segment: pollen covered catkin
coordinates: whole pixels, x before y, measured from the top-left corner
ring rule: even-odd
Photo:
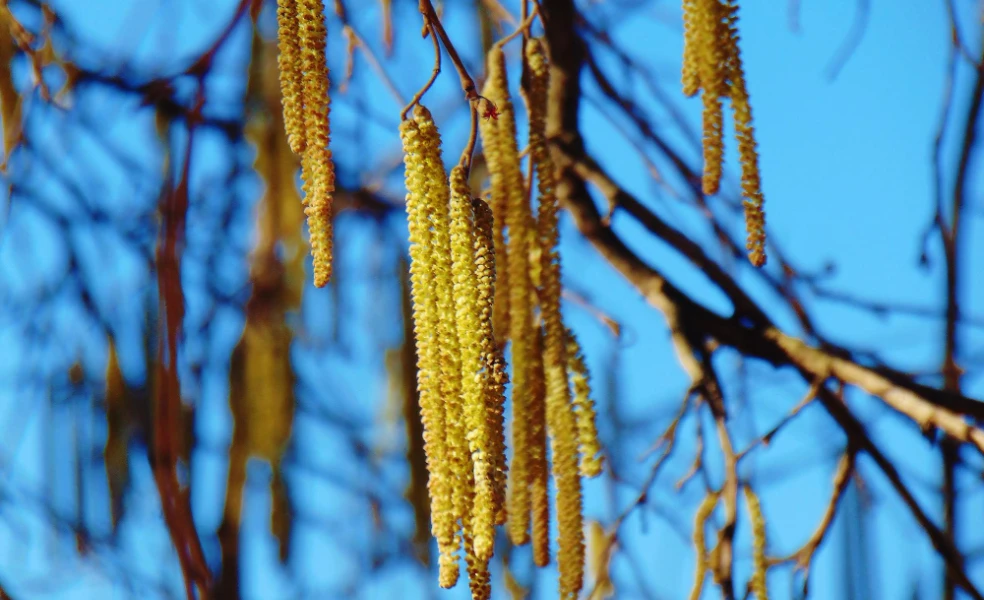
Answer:
[[[498,117],[481,120],[479,126],[483,147],[483,152],[490,174],[490,206],[493,216],[493,243],[498,284],[494,304],[493,323],[499,345],[505,345],[509,335],[509,315],[508,252],[505,236],[507,206],[509,201],[509,185],[513,183],[503,166],[503,130]],[[488,78],[483,90],[485,102],[501,102],[508,97],[504,60],[501,50],[495,53],[496,45],[487,58]]]
[[[493,184],[493,205],[473,196],[465,159],[445,176],[440,137],[430,111],[417,104],[412,119],[400,124],[406,163],[407,209],[411,246],[411,302],[418,359],[418,386],[433,517],[432,530],[440,552],[439,584],[451,588],[459,579],[459,553],[462,549],[473,600],[490,598],[489,561],[494,552],[495,525],[504,525],[514,544],[529,543],[532,534],[534,563],[540,567],[549,564],[550,531],[549,478],[552,473],[556,489],[560,598],[575,599],[583,587],[585,554],[581,479],[600,473],[601,459],[585,362],[573,334],[566,329],[561,314],[561,272],[558,248],[558,202],[554,190],[556,175],[544,132],[549,71],[544,46],[535,39],[523,50],[530,69],[530,84],[524,91],[529,109],[531,165],[538,181],[538,216],[534,218],[518,151],[514,108],[508,94],[504,58],[499,45],[490,50],[487,92],[499,107],[481,127]],[[507,470],[503,409],[507,376],[503,339],[510,339],[513,379],[513,457]],[[497,330],[496,301],[508,298],[508,331]],[[497,261],[501,250],[507,262],[506,277]],[[497,222],[495,194],[506,229]],[[506,246],[495,245],[508,236]]]
[[[450,177],[450,236],[455,313],[460,351],[462,394],[468,451],[471,458],[474,483],[474,502],[470,518],[472,544],[475,555],[481,562],[491,558],[494,535],[495,505],[493,488],[494,482],[494,462],[491,452],[491,434],[487,417],[487,392],[489,384],[489,373],[485,366],[483,353],[486,339],[492,333],[483,326],[479,305],[479,284],[476,277],[475,242],[475,225],[470,191],[464,167],[458,165],[452,169]]]
[[[700,85],[697,58],[698,37],[697,33],[696,0],[683,0],[684,47],[682,75],[683,93],[688,97],[693,96],[698,92]]]
[[[498,118],[485,120],[482,125],[483,142],[493,154],[486,156],[492,179],[494,218],[500,219],[495,207],[504,198],[504,218],[508,231],[505,290],[508,295],[508,336],[512,344],[513,457],[509,475],[510,481],[507,494],[508,528],[511,540],[517,545],[529,543],[530,506],[529,479],[529,443],[528,402],[531,377],[530,372],[533,328],[533,313],[530,301],[532,289],[529,263],[532,215],[526,196],[516,137],[515,110],[509,96],[504,55],[500,46],[494,45],[488,55],[488,79],[483,94],[498,106]],[[500,293],[496,299],[496,304],[504,294]]]
[[[719,0],[695,0],[697,18],[695,24],[697,29],[696,36],[700,43],[697,49],[697,65],[699,79],[703,88],[703,140],[704,162],[703,190],[705,194],[716,194],[719,189],[723,163],[723,105],[722,100],[727,90],[723,66],[726,60],[723,50],[724,26],[722,22],[723,10]]]
[[[328,147],[330,136],[328,82],[328,70],[325,57],[326,33],[323,0],[297,0],[301,56],[303,109],[305,128],[305,147],[302,164],[305,180],[305,213],[309,227],[315,286],[320,288],[326,285],[331,276],[332,238],[332,196],[335,190],[334,171],[331,153]]]
[[[562,598],[576,598],[583,584],[584,544],[578,429],[568,379],[567,332],[561,316],[561,272],[558,246],[558,203],[555,192],[555,168],[546,144],[545,123],[548,80],[549,74],[545,52],[539,39],[530,39],[524,49],[531,79],[527,99],[530,122],[530,149],[538,180],[539,206],[535,241],[539,244],[541,261],[540,314],[544,324],[543,351],[543,366],[545,381],[545,414],[552,447],[552,470],[557,490],[557,508],[559,535],[558,564],[560,574],[560,594]],[[511,307],[514,319],[517,310]]]
[[[411,297],[418,364],[417,377],[421,418],[424,429],[424,445],[429,474],[428,487],[431,503],[432,533],[437,541],[440,554],[442,584],[452,585],[457,576],[457,559],[454,515],[451,486],[450,461],[446,444],[445,412],[440,387],[440,353],[437,334],[439,320],[434,269],[434,247],[427,204],[428,178],[427,158],[433,156],[433,149],[426,149],[416,120],[406,120],[401,123],[400,130],[404,148],[407,192],[406,200],[410,245]]]
[[[504,399],[505,387],[508,380],[501,348],[496,342],[493,330],[493,299],[495,294],[496,280],[493,239],[494,219],[490,206],[483,200],[474,196],[472,205],[475,221],[475,275],[478,285],[478,305],[484,367],[487,371],[486,414],[491,453],[493,458],[493,489],[496,512],[494,522],[498,525],[506,523],[505,497],[507,469],[506,465],[504,419]]]
[[[423,194],[426,213],[429,217],[432,247],[430,265],[432,272],[438,319],[433,341],[438,347],[438,389],[444,404],[446,452],[448,467],[448,480],[453,523],[464,523],[473,500],[471,464],[466,437],[465,409],[462,399],[461,358],[455,311],[451,265],[451,248],[449,206],[450,192],[443,164],[440,135],[429,110],[419,104],[413,112],[421,137]],[[440,564],[440,586],[451,587],[458,581],[458,559],[452,554],[442,554]],[[461,547],[460,535],[454,543],[454,548]]]
[[[327,34],[323,0],[278,0],[278,30],[280,54],[278,58],[285,126],[292,151],[301,156],[305,211],[309,231],[315,287],[324,287],[331,278],[332,244],[332,205],[335,188],[335,176],[331,152],[328,148],[330,137],[330,120],[329,75],[325,54]]]
[[[574,333],[569,328],[566,332],[568,367],[573,389],[573,402],[577,424],[580,459],[581,476],[591,478],[601,474],[602,464],[601,450],[595,420],[595,412],[592,399],[588,368]]]
[[[289,145],[293,153],[299,156],[303,154],[305,147],[304,124],[302,112],[301,72],[299,60],[300,56],[299,27],[296,0],[278,0],[277,18],[278,22],[278,44],[279,50],[278,65],[282,99],[283,117]]]
[[[546,449],[547,437],[546,408],[546,389],[543,371],[543,331],[540,327],[534,337],[534,372],[538,373],[535,387],[531,390],[530,413],[530,480],[533,560],[535,565],[543,567],[549,564],[549,550],[550,538],[549,523],[550,519],[549,496],[549,468]]]

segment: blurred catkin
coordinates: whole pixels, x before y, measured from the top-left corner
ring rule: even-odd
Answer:
[[[700,600],[704,582],[709,566],[705,534],[705,525],[718,503],[719,495],[713,492],[707,494],[699,506],[695,514],[693,536],[693,540],[695,552],[695,575],[694,586],[690,595],[690,600]]]
[[[107,425],[107,436],[104,448],[104,460],[111,503],[111,517],[113,529],[117,527],[122,516],[124,491],[129,477],[129,462],[127,425],[128,398],[127,387],[120,368],[115,340],[111,338],[108,345],[105,392],[104,400],[106,409]]]
[[[732,102],[742,175],[742,193],[744,197],[743,205],[746,223],[747,240],[746,245],[751,263],[759,268],[766,263],[765,244],[765,230],[764,197],[762,191],[758,163],[758,155],[752,122],[752,113],[741,61],[738,43],[737,16],[738,7],[736,0],[729,0],[725,8],[727,37],[726,51],[729,58],[727,65],[730,97]]]
[[[683,0],[684,48],[682,73],[683,93],[689,97],[694,95],[698,92],[700,85],[697,56],[698,38],[697,30],[698,22],[696,11],[696,0]]]
[[[283,111],[283,119],[291,150],[298,156],[303,154],[305,147],[304,124],[302,109],[303,102],[301,88],[299,25],[297,17],[297,0],[278,0],[278,7],[277,11],[279,56],[278,61]]]
[[[719,189],[723,163],[723,123],[722,100],[726,93],[724,42],[723,10],[719,0],[694,0],[696,13],[696,38],[699,42],[696,53],[699,80],[703,89],[703,131],[704,165],[703,190],[705,194],[716,194]]]
[[[566,335],[568,366],[573,392],[573,404],[577,423],[581,473],[583,477],[595,477],[601,473],[602,463],[601,450],[595,420],[596,418],[591,392],[588,368],[576,337],[572,331],[568,329]]]
[[[534,337],[533,370],[537,375],[531,394],[530,405],[530,478],[533,561],[538,566],[543,567],[549,564],[549,523],[550,519],[549,498],[549,467],[547,459],[546,387],[543,369],[543,348],[544,338],[542,328],[538,328],[537,333]]]
[[[746,245],[750,262],[759,268],[766,263],[764,198],[761,187],[757,150],[751,110],[740,53],[738,27],[738,0],[683,0],[684,48],[682,75],[683,92],[689,96],[702,90],[704,167],[702,187],[705,194],[716,194],[719,190],[723,167],[723,99],[731,99],[742,174],[741,182],[747,237]]]
[[[560,572],[560,594],[562,598],[575,598],[583,584],[584,544],[580,471],[578,467],[578,432],[568,382],[566,333],[561,314],[561,272],[558,251],[558,203],[555,193],[555,168],[546,144],[545,125],[548,78],[547,59],[540,40],[530,39],[525,49],[530,78],[527,100],[530,123],[530,150],[538,182],[539,202],[536,237],[540,259],[540,315],[544,325],[543,350],[543,367],[545,383],[545,417],[551,440],[553,474],[557,490],[557,510],[559,534],[558,564]],[[513,318],[517,310],[512,306]]]
[[[753,571],[749,586],[757,600],[768,600],[767,586],[766,531],[765,519],[759,499],[750,486],[746,485],[743,487],[746,505],[752,527],[753,547]]]

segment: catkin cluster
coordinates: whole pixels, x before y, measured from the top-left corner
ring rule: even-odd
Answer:
[[[320,287],[326,285],[331,276],[332,238],[332,197],[335,190],[335,178],[331,152],[328,148],[330,137],[329,113],[330,109],[328,69],[325,54],[327,33],[325,25],[323,0],[278,0],[278,22],[279,68],[284,121],[291,150],[301,158],[305,209],[310,236],[315,286]]]
[[[703,111],[703,146],[704,158],[703,191],[707,194],[715,194],[719,190],[723,161],[723,100],[729,99],[732,106],[742,173],[742,188],[747,236],[746,245],[751,263],[759,267],[765,264],[765,219],[763,209],[764,197],[762,193],[752,116],[738,44],[738,0],[683,0],[684,46],[682,81],[684,93],[690,97],[702,91]]]
[[[508,532],[514,545],[532,542],[534,562],[541,567],[549,562],[549,519],[548,475],[553,475],[556,491],[560,593],[562,598],[575,598],[583,585],[584,545],[581,478],[597,476],[602,468],[587,370],[573,334],[565,327],[561,314],[561,265],[558,250],[558,200],[555,193],[556,174],[546,139],[546,117],[549,70],[545,49],[539,39],[530,39],[523,51],[530,80],[524,92],[529,122],[529,152],[537,183],[537,211],[533,213],[521,167],[516,135],[515,110],[509,95],[504,55],[500,46],[493,46],[487,58],[488,77],[482,95],[497,106],[498,118],[483,121],[480,127],[486,161],[490,170],[492,207],[497,213],[496,258],[506,264],[508,293],[496,297],[496,332],[500,343],[510,342],[513,373],[512,398],[513,411],[512,428],[513,455],[507,491]],[[547,441],[552,459],[548,465]]]
[[[490,597],[488,564],[493,552],[495,525],[505,520],[504,502],[506,469],[503,418],[505,372],[501,351],[495,341],[492,323],[495,274],[492,212],[483,200],[471,196],[465,169],[459,165],[445,176],[440,137],[429,110],[417,105],[413,118],[403,121],[400,130],[404,147],[411,262],[411,294],[418,361],[418,387],[428,469],[433,532],[440,550],[440,586],[451,587],[459,580],[458,553],[463,548],[473,597]]]
[[[490,177],[491,203],[472,197],[465,166],[458,165],[445,175],[439,134],[429,111],[420,105],[399,127],[405,155],[406,206],[409,226],[411,299],[418,362],[417,381],[428,471],[433,533],[439,548],[439,583],[445,588],[457,584],[462,549],[473,599],[490,597],[488,562],[493,552],[496,525],[504,525],[514,544],[532,543],[535,564],[548,565],[550,543],[548,482],[551,472],[556,486],[561,597],[575,598],[582,587],[585,550],[582,511],[581,478],[599,475],[602,465],[586,365],[574,337],[561,318],[561,274],[558,250],[558,202],[554,192],[555,170],[547,146],[545,128],[548,76],[547,56],[539,40],[530,40],[524,52],[531,79],[526,95],[530,128],[530,155],[539,191],[536,215],[529,199],[516,137],[516,113],[509,96],[503,52],[498,45],[490,51],[488,80],[482,101],[497,107],[480,126]],[[511,352],[512,460],[507,476],[503,399],[507,384],[505,350]]]

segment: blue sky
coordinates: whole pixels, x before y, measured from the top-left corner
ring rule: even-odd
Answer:
[[[943,310],[942,252],[937,240],[929,242],[930,268],[919,268],[920,240],[933,212],[932,144],[942,104],[949,31],[943,2],[873,3],[862,38],[834,80],[828,72],[852,26],[854,3],[801,2],[798,31],[791,30],[786,3],[744,1],[741,13],[742,54],[754,110],[770,234],[798,267],[813,272],[837,264],[822,286],[863,298]],[[567,285],[625,326],[618,341],[587,311],[571,302],[565,316],[581,337],[596,383],[602,435],[613,445],[613,415],[624,421],[650,419],[640,434],[619,439],[618,465],[629,484],[587,483],[587,516],[608,523],[634,498],[651,462],[638,460],[673,415],[688,383],[673,354],[663,318],[588,247],[565,218],[562,243]],[[46,460],[42,410],[46,389],[0,388],[0,417],[23,434],[0,441],[0,460],[11,467],[0,481],[18,500],[0,534],[28,540],[0,553],[0,573],[13,594],[56,566],[73,575],[44,598],[131,597],[112,564],[121,564],[178,594],[181,580],[162,525],[153,518],[159,509],[147,465],[135,467],[135,488],[145,492],[128,500],[137,527],[125,528],[114,562],[77,558],[67,546],[51,552],[49,530],[24,493],[44,491],[37,475]],[[302,373],[335,375],[327,406],[359,423],[358,435],[368,444],[385,449],[376,464],[382,476],[369,481],[354,460],[349,442],[324,424],[300,418],[296,430],[296,451],[344,481],[376,486],[390,495],[404,486],[400,449],[380,422],[387,398],[381,351],[399,341],[400,327],[377,316],[399,313],[396,297],[375,298],[373,252],[392,257],[397,247],[378,248],[378,230],[351,216],[339,219],[339,273],[350,281],[342,299],[349,330],[341,335],[346,352],[319,352],[297,358]],[[367,540],[370,516],[364,497],[300,470],[293,475],[303,512],[323,524],[298,533],[295,568],[301,591],[276,562],[276,545],[267,530],[266,466],[251,467],[244,523],[244,583],[252,598],[333,597],[369,568],[376,550]],[[82,38],[99,48],[87,57],[170,73],[184,66],[224,25],[236,2],[120,2],[51,3]],[[770,552],[786,553],[805,541],[823,512],[842,435],[818,407],[812,407],[742,468],[760,493],[769,520]],[[653,488],[650,509],[636,510],[621,530],[625,552],[643,557],[649,593],[658,598],[684,598],[692,582],[693,555],[677,526],[690,530],[693,511],[704,492],[693,484],[678,494],[673,485],[690,467],[696,425],[685,420],[675,455]],[[916,524],[872,463],[863,457],[860,466],[873,515],[863,535],[875,570],[867,574],[872,598],[903,598],[917,585],[927,599],[939,597],[941,565]],[[806,295],[820,332],[839,344],[871,348],[897,369],[934,370],[942,359],[942,319],[896,315],[880,317]],[[334,96],[335,157],[343,168],[377,171],[399,159],[395,129],[399,107],[359,59],[351,96]],[[693,129],[699,128],[700,101],[681,99],[679,84],[681,45],[678,2],[659,1],[625,19],[604,3],[589,9],[632,56],[650,65]],[[589,150],[628,190],[714,252],[713,238],[697,211],[655,184],[635,151],[599,111],[586,105],[581,122]],[[744,364],[726,350],[719,358],[740,447],[776,423],[801,397],[806,387],[793,373],[753,362]],[[218,368],[189,392],[202,409],[199,430],[209,447],[196,455],[196,513],[212,561],[219,550],[211,535],[219,520],[229,431],[225,375]],[[879,400],[851,393],[848,404],[865,419],[875,440],[889,456],[905,463],[901,471],[925,509],[937,517],[938,458],[915,428],[889,415]],[[0,287],[17,294],[58,268],[57,245],[15,246],[17,240],[57,235],[37,216],[15,204],[0,249]],[[613,225],[638,253],[706,305],[726,315],[730,307],[700,273],[622,214]],[[381,570],[352,588],[352,597],[465,598],[466,588],[437,593],[436,578],[407,561]],[[984,319],[984,243],[980,175],[974,173],[970,187],[962,304],[971,318]],[[419,38],[413,6],[398,8],[397,51],[387,66],[405,98],[429,75],[430,43]],[[236,114],[248,34],[242,26],[221,55],[209,83],[215,114]],[[50,329],[73,340],[70,348],[49,348],[37,356],[8,351],[4,375],[67,357],[100,337],[98,331],[76,325],[70,308],[48,314]],[[122,106],[134,112],[108,127],[109,136],[152,174],[160,159],[151,146],[153,118],[128,99]],[[838,524],[818,554],[811,579],[813,599],[845,598],[844,523]],[[123,257],[102,275],[102,306],[136,314],[129,301],[147,287],[138,259]],[[447,69],[427,99],[445,133],[448,157],[464,143],[457,78]],[[943,157],[950,191],[973,72],[961,62]],[[196,190],[217,188],[230,161],[219,139],[203,140],[193,174]],[[448,31],[475,72],[479,63],[469,3],[447,2]],[[984,397],[984,328],[963,328],[967,395]],[[326,341],[337,303],[324,292],[307,291],[303,324],[316,343]],[[736,276],[779,324],[797,334],[797,323],[750,269],[734,265]],[[221,273],[208,273],[202,260],[188,260],[189,323],[203,318],[194,288],[211,276],[242,278],[246,269],[232,256]],[[203,349],[214,367],[226,361],[243,321],[234,311],[219,312],[216,338]],[[642,86],[634,87],[652,122],[695,164],[699,154]],[[104,177],[107,205],[153,195],[118,165]],[[984,508],[984,494],[971,490],[959,506],[968,524],[960,533],[963,548],[979,548],[984,538],[969,525]],[[963,39],[974,53],[981,42],[975,3],[956,0]],[[522,549],[513,561],[522,582],[535,578],[539,598],[555,596],[554,570],[532,574]],[[359,31],[379,49],[377,2],[351,15]],[[616,558],[613,567],[621,598],[640,597],[628,560]],[[387,525],[409,534],[413,516],[395,500],[383,510]],[[344,43],[333,21],[328,56],[335,73],[341,73]],[[738,578],[747,578],[750,542],[746,526],[739,531]],[[115,94],[91,92],[79,110],[121,101]],[[770,580],[774,598],[788,597],[789,577],[779,570]],[[89,350],[82,359],[93,375],[101,372],[105,353]],[[211,238],[192,224],[190,253],[201,251]],[[737,190],[733,142],[729,144],[727,194]],[[0,338],[16,349],[18,327],[1,320]],[[357,120],[354,104],[366,102],[379,120]],[[139,358],[122,356],[124,370],[139,371]],[[400,197],[398,169],[385,192]],[[733,376],[740,367],[750,374],[747,390]],[[58,134],[58,117],[50,117],[46,140]],[[82,433],[99,449],[101,429]],[[984,568],[971,564],[972,579],[984,583]],[[83,242],[96,257],[104,247],[90,239]],[[391,232],[404,226],[396,217],[381,226]],[[135,332],[121,324],[121,335],[135,343]],[[71,512],[71,498],[60,498],[58,506]],[[979,469],[981,458],[965,453],[968,462]],[[248,232],[248,212],[235,221]],[[736,216],[731,230],[740,235],[741,219]],[[965,471],[960,485],[973,487]]]

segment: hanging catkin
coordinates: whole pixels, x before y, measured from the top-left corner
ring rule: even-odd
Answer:
[[[595,422],[595,412],[592,399],[588,368],[574,333],[568,329],[566,333],[568,368],[573,390],[573,403],[577,424],[580,459],[580,470],[583,477],[595,477],[601,473],[602,463],[601,450]]]
[[[507,379],[501,346],[496,343],[493,331],[493,300],[495,293],[497,272],[494,257],[494,219],[490,206],[483,200],[476,197],[471,199],[475,221],[475,275],[478,285],[478,302],[484,367],[487,372],[486,407],[486,417],[491,450],[493,458],[493,490],[496,510],[495,523],[500,525],[506,522],[505,500],[506,480],[506,466],[504,420],[504,395]]]
[[[414,109],[414,117],[426,142],[424,147],[431,150],[426,159],[427,178],[426,195],[433,236],[433,263],[439,320],[436,341],[440,347],[439,362],[440,393],[444,400],[446,420],[446,435],[454,522],[465,523],[473,500],[471,465],[466,437],[465,409],[462,398],[460,345],[456,326],[451,265],[451,252],[449,202],[450,193],[440,150],[440,137],[430,112],[421,105]],[[448,588],[457,581],[458,565],[445,560],[441,565],[441,585]]]
[[[697,57],[698,39],[699,39],[697,29],[698,25],[695,4],[697,0],[683,0],[684,48],[682,74],[683,93],[689,97],[694,95],[698,92],[700,85]]]
[[[446,420],[440,385],[440,347],[438,341],[438,325],[439,319],[434,266],[434,244],[428,212],[427,192],[429,187],[427,162],[440,148],[424,148],[425,141],[416,120],[404,120],[400,127],[405,155],[406,183],[406,208],[408,216],[410,247],[411,295],[413,307],[413,319],[418,361],[417,380],[421,417],[424,428],[424,445],[429,474],[428,488],[431,502],[432,533],[437,541],[440,554],[441,584],[448,588],[457,579],[457,562],[455,528],[449,454],[446,441]]]
[[[539,374],[534,387],[531,391],[530,412],[530,480],[533,560],[537,566],[543,567],[549,564],[549,523],[550,519],[549,498],[549,468],[546,449],[547,437],[546,408],[546,388],[543,373],[543,348],[544,340],[542,327],[538,327],[534,340],[534,372]]]
[[[296,0],[278,0],[278,42],[279,52],[278,63],[283,109],[283,118],[290,148],[298,156],[303,154],[305,147],[304,124],[302,110],[301,73],[299,60],[300,56],[299,27]]]
[[[705,194],[715,194],[719,191],[723,160],[723,99],[731,99],[742,174],[741,182],[747,237],[746,245],[750,262],[757,267],[766,263],[764,198],[761,188],[757,151],[749,97],[745,81],[738,40],[738,0],[683,0],[684,46],[682,77],[683,91],[688,96],[701,91],[704,106],[703,125],[704,170],[702,187]]]
[[[540,312],[544,325],[543,365],[546,385],[545,408],[547,425],[551,438],[553,476],[556,483],[559,532],[558,560],[561,598],[575,597],[581,588],[583,579],[584,547],[577,425],[568,382],[567,335],[561,316],[561,272],[558,252],[558,204],[554,189],[555,183],[554,166],[546,145],[545,122],[548,69],[546,57],[539,39],[530,39],[525,50],[530,76],[528,103],[530,118],[530,148],[538,179],[539,209],[537,224],[537,239],[540,247],[541,267]],[[510,307],[515,319],[516,308]]]
[[[499,115],[495,118],[485,118],[480,123],[480,130],[485,160],[490,173],[490,206],[493,216],[493,244],[497,276],[497,290],[494,303],[493,322],[499,346],[505,345],[509,335],[509,316],[508,251],[505,238],[506,211],[509,200],[509,187],[512,182],[503,165],[503,144],[507,143],[500,140],[503,131]],[[491,50],[487,59],[489,75],[483,91],[485,102],[491,102],[490,98],[495,98],[497,102],[507,97],[507,86],[504,63],[501,50],[496,58]]]
[[[464,168],[459,165],[452,169],[450,179],[450,235],[454,299],[461,365],[462,397],[466,427],[466,436],[474,480],[474,502],[470,522],[473,549],[477,558],[486,561],[491,557],[494,534],[494,519],[496,510],[493,491],[494,467],[491,451],[491,434],[487,417],[487,392],[489,384],[489,373],[486,369],[483,353],[485,342],[492,333],[483,326],[479,305],[479,284],[476,278],[474,221],[470,190]]]
[[[743,487],[746,505],[752,527],[753,547],[753,572],[749,584],[750,589],[758,600],[768,600],[766,573],[767,573],[766,542],[766,528],[764,514],[758,497],[749,485]]]
[[[726,53],[729,58],[727,65],[727,76],[729,83],[729,93],[733,109],[742,175],[743,206],[745,215],[747,236],[746,247],[749,252],[750,262],[756,266],[762,266],[766,263],[765,244],[765,217],[763,208],[764,198],[761,188],[758,160],[751,108],[743,71],[738,43],[737,18],[737,3],[730,0],[725,7],[727,40]]]
[[[484,121],[482,126],[483,142],[494,154],[486,156],[493,183],[493,212],[496,219],[497,188],[505,199],[504,218],[509,234],[506,261],[506,289],[508,293],[508,336],[512,343],[513,459],[510,467],[507,497],[508,530],[514,544],[526,544],[529,540],[530,495],[528,487],[529,475],[529,446],[528,406],[533,328],[529,255],[532,215],[527,201],[516,138],[515,111],[509,96],[504,54],[497,44],[490,51],[488,57],[488,78],[483,95],[498,106],[498,118]]]
[[[705,529],[706,523],[718,504],[719,494],[711,492],[706,495],[699,506],[695,514],[693,536],[693,540],[695,551],[695,573],[694,586],[689,596],[690,600],[700,600],[704,583],[709,567],[706,544]]]
[[[697,69],[699,80],[703,89],[703,132],[704,166],[703,188],[704,194],[716,194],[719,189],[723,163],[723,122],[722,99],[727,91],[724,69],[726,58],[723,51],[723,41],[725,37],[725,27],[722,21],[723,15],[722,7],[718,0],[694,0],[696,15],[696,39],[700,41],[697,50]]]
[[[278,30],[280,53],[278,60],[285,125],[292,151],[301,155],[305,211],[309,231],[315,286],[323,288],[331,278],[332,243],[332,204],[335,187],[335,176],[331,152],[328,148],[330,137],[330,120],[329,75],[325,55],[327,33],[324,18],[324,5],[322,0],[278,0]]]
[[[565,328],[560,310],[561,273],[558,249],[558,202],[554,192],[555,174],[545,135],[548,71],[546,55],[540,40],[534,40],[523,50],[531,75],[528,93],[531,165],[538,179],[539,217],[534,219],[520,166],[514,109],[508,95],[503,52],[498,45],[489,52],[489,75],[484,102],[495,102],[498,107],[481,126],[493,189],[493,205],[472,196],[465,159],[445,178],[440,137],[429,110],[417,104],[413,118],[401,125],[406,161],[407,206],[411,245],[411,295],[418,360],[418,385],[428,467],[434,532],[440,552],[439,584],[447,588],[458,582],[458,549],[463,550],[473,600],[490,598],[489,560],[493,554],[495,524],[505,524],[513,543],[529,543],[532,522],[534,564],[549,564],[549,474],[556,484],[560,597],[573,600],[582,589],[585,554],[581,478],[600,473],[601,459],[585,362],[572,334]],[[511,469],[506,469],[503,409],[507,379],[502,337],[511,340],[513,379],[513,456]],[[508,298],[508,331],[498,331],[495,301]],[[501,250],[508,267],[504,285],[496,260]],[[496,221],[496,197],[507,227]],[[508,235],[506,247],[495,246]]]

